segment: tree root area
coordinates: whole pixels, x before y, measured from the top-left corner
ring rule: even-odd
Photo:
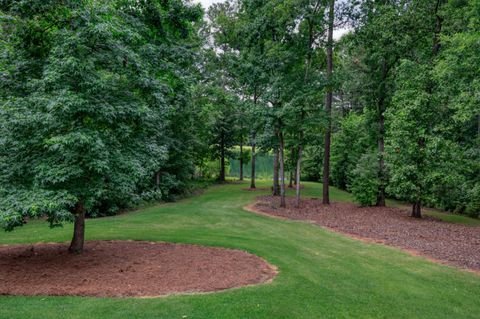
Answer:
[[[120,297],[153,297],[183,293],[212,292],[231,288],[268,282],[276,275],[276,269],[261,258],[243,251],[192,245],[130,241],[87,241],[84,254],[72,254],[68,253],[66,244],[44,244],[0,246],[0,295],[26,295]]]
[[[287,219],[308,221],[321,226],[365,241],[374,242],[401,248],[414,255],[421,255],[433,261],[458,267],[478,273],[480,269],[480,228],[445,222],[431,217],[426,217],[422,219],[417,219],[409,217],[410,212],[398,208],[388,207],[359,207],[354,204],[336,202],[329,205],[323,205],[320,199],[302,199],[300,207],[296,209],[294,198],[287,198],[287,208],[279,208],[279,197],[263,196],[258,198],[258,202],[248,208],[257,213],[265,214]]]

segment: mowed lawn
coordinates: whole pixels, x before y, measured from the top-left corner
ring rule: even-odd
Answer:
[[[215,293],[164,297],[152,299],[60,297],[0,297],[0,318],[87,318],[91,319],[106,318],[210,318],[453,318],[480,318],[480,275],[474,274],[429,262],[419,257],[413,257],[397,249],[360,242],[303,222],[285,221],[253,214],[241,209],[257,196],[266,193],[242,191],[248,184],[230,184],[209,188],[205,193],[176,203],[159,205],[111,218],[87,220],[87,240],[107,239],[181,242],[241,249],[259,255],[278,267],[280,272],[271,284],[236,289]],[[69,241],[71,233],[71,224],[63,228],[50,230],[44,222],[33,222],[11,233],[0,233],[0,244]],[[307,182],[304,193],[309,197],[321,195],[321,185]],[[332,196],[338,200],[349,200],[348,194],[332,189]]]

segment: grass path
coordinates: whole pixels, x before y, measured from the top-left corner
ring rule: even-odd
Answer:
[[[233,184],[212,187],[202,195],[173,204],[159,205],[116,217],[87,221],[87,239],[124,239],[189,243],[242,249],[258,255],[279,267],[280,273],[273,283],[210,294],[178,296],[153,299],[119,299],[67,297],[0,297],[0,318],[90,318],[177,318],[181,319],[206,318],[451,318],[480,318],[480,276],[429,262],[421,258],[411,256],[396,249],[357,241],[303,222],[285,221],[246,212],[241,208],[263,193],[242,191],[245,185]],[[51,230],[42,222],[34,222],[14,232],[0,234],[0,244],[68,241],[72,226]],[[308,196],[320,196],[320,185],[308,183],[304,193]],[[333,189],[332,196],[337,200],[349,200],[346,194]]]

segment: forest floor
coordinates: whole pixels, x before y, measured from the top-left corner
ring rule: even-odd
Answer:
[[[419,318],[478,319],[480,311],[480,275],[448,266],[435,263],[393,247],[360,241],[302,221],[283,220],[246,212],[243,207],[254,202],[257,196],[270,194],[268,190],[255,192],[243,191],[250,184],[246,181],[242,184],[226,184],[210,187],[201,194],[173,203],[155,205],[112,217],[86,220],[86,236],[89,243],[100,241],[136,241],[196,245],[241,250],[259,257],[278,268],[278,273],[271,283],[248,286],[211,293],[172,295],[160,298],[51,296],[0,296],[0,318],[17,319],[105,319],[109,318],[122,319],[178,318],[191,319],[209,318],[218,319],[366,318]],[[32,221],[10,233],[0,232],[0,245],[7,245],[12,248],[20,244],[59,243],[63,245],[71,238],[72,224],[65,224],[63,228],[50,229],[45,221]],[[305,183],[304,198],[320,197],[323,192],[319,183]],[[351,201],[351,195],[331,187],[330,191],[333,201]],[[118,251],[116,272],[132,264],[122,258],[125,254]],[[16,271],[31,272],[36,276],[44,275],[41,264],[34,269],[18,267]],[[91,279],[108,287],[108,282],[92,275]],[[52,276],[62,276],[62,270],[58,269],[46,274]],[[269,181],[258,181],[258,187],[269,188]],[[64,263],[62,267],[73,268]],[[287,194],[294,195],[290,189]]]
[[[196,245],[186,245],[137,241],[92,241],[86,243],[85,251],[81,254],[70,254],[67,250],[68,244],[44,244],[0,246],[0,295],[12,295],[33,296],[37,295],[60,296],[131,297],[151,297],[182,293],[212,292],[237,287],[269,282],[276,274],[275,269],[260,258],[244,251],[220,248],[204,247]]]
[[[480,227],[471,227],[460,224],[446,222],[431,216],[426,216],[420,220],[409,217],[409,212],[403,209],[395,207],[360,207],[352,203],[344,202],[336,202],[324,206],[320,200],[314,198],[302,199],[300,207],[296,208],[294,197],[287,198],[287,208],[279,208],[279,198],[271,196],[261,196],[255,205],[251,206],[255,211],[279,217],[296,220],[306,220],[326,228],[358,238],[401,248],[412,253],[425,256],[436,261],[475,271],[480,271]]]

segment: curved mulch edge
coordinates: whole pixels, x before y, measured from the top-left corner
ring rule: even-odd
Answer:
[[[33,296],[70,296],[147,299],[181,295],[209,294],[262,285],[271,283],[278,274],[278,268],[258,256],[243,250],[190,244],[157,242],[127,240],[129,241],[87,241],[85,253],[78,255],[67,253],[68,243],[49,243],[0,245],[0,295]]]
[[[261,202],[255,201],[256,202],[247,205],[242,208],[246,211],[266,217],[272,218],[284,221],[303,223],[307,223],[312,225],[323,229],[349,238],[355,240],[360,241],[367,244],[374,244],[396,249],[406,253],[411,256],[418,257],[437,264],[454,268],[454,269],[477,275],[480,275],[480,270],[462,267],[446,261],[434,258],[414,249],[410,249],[397,246],[391,245],[382,240],[366,237],[356,235],[341,231],[340,230],[318,224],[316,221],[307,219],[303,220],[293,219],[275,215],[269,214],[259,210],[255,206]]]

